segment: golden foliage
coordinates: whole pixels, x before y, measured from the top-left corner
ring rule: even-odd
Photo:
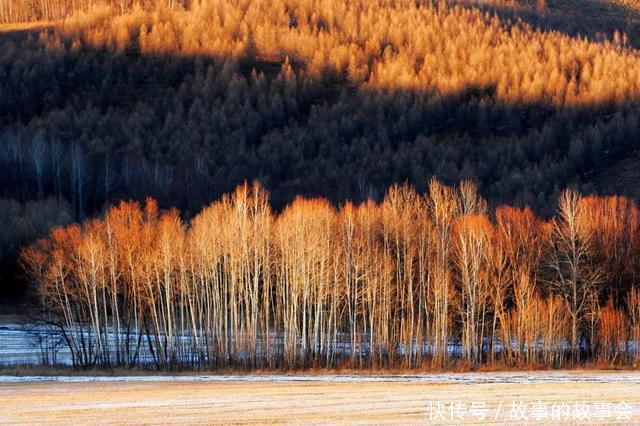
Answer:
[[[258,184],[242,186],[208,206],[187,224],[176,210],[161,211],[152,199],[142,205],[126,201],[109,209],[104,218],[61,228],[22,252],[22,265],[35,283],[44,308],[70,335],[68,343],[77,365],[108,364],[134,365],[152,361],[160,368],[180,365],[297,367],[302,366],[386,366],[447,365],[451,355],[449,345],[459,343],[468,366],[486,363],[562,365],[571,360],[565,346],[585,338],[597,351],[589,357],[572,352],[574,362],[596,359],[617,364],[638,358],[627,340],[638,335],[638,291],[619,286],[638,284],[625,270],[638,268],[637,256],[625,257],[626,269],[601,252],[621,253],[638,251],[637,205],[621,198],[585,198],[568,191],[561,198],[560,215],[547,224],[527,210],[499,206],[494,224],[474,186],[464,181],[456,190],[433,180],[428,193],[420,196],[408,185],[391,187],[381,205],[370,201],[357,206],[348,202],[337,210],[325,200],[298,198],[277,215],[270,210],[267,193]],[[609,268],[606,282],[573,282],[570,274],[581,277]],[[627,213],[615,227],[606,219],[610,206],[623,206]],[[590,228],[600,235],[588,241],[570,230]],[[621,302],[598,303],[605,294],[625,296],[627,307]],[[568,257],[575,245],[575,263]],[[88,327],[92,333],[73,332]]]
[[[304,65],[304,73],[314,78],[327,72],[342,76],[365,89],[414,90],[432,97],[457,96],[468,91],[489,91],[497,102],[516,104],[546,103],[561,106],[579,106],[622,103],[640,96],[640,60],[634,50],[618,48],[613,42],[598,43],[553,32],[537,30],[524,23],[502,20],[496,15],[476,9],[442,3],[391,2],[384,0],[364,1],[320,0],[232,1],[201,1],[186,10],[162,7],[151,10],[137,6],[122,15],[117,9],[103,7],[71,16],[62,23],[53,38],[72,39],[93,47],[105,47],[119,51],[136,46],[144,54],[208,55],[219,58],[290,59]]]

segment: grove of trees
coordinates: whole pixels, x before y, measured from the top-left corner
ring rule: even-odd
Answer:
[[[348,202],[335,209],[326,199],[298,197],[278,214],[272,210],[267,192],[258,184],[239,186],[233,193],[213,202],[186,222],[175,209],[161,210],[155,201],[121,203],[108,209],[104,217],[55,229],[50,236],[21,251],[21,263],[30,276],[48,322],[57,325],[78,366],[151,364],[161,368],[289,368],[324,367],[381,368],[464,365],[475,368],[484,365],[559,367],[587,363],[606,365],[636,365],[640,359],[640,294],[637,283],[640,270],[640,211],[635,203],[623,197],[582,196],[568,189],[559,196],[556,214],[549,220],[540,219],[528,208],[501,206],[493,211],[468,180],[452,188],[432,178],[423,196],[407,185],[390,187],[380,204],[370,200],[357,205]]]
[[[132,9],[133,7],[142,5],[149,9],[156,9],[160,7],[171,8],[175,8],[182,7],[191,3],[191,0],[0,0],[0,23],[20,23],[38,21],[52,21],[67,18],[79,12],[88,12],[96,7],[108,5],[118,12],[123,13]]]

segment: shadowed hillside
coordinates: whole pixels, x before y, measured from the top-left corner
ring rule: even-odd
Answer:
[[[498,13],[502,18],[519,19],[538,29],[557,31],[574,37],[583,36],[599,42],[607,40],[621,44],[629,44],[637,47],[640,42],[640,3],[634,0],[517,0],[509,1],[493,0],[482,2],[475,2],[463,0],[455,3]]]

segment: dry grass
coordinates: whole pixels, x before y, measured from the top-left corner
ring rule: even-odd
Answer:
[[[317,382],[290,383],[286,382],[221,382],[205,383],[176,381],[168,383],[146,383],[136,382],[114,383],[28,383],[0,385],[0,423],[59,424],[166,424],[303,423],[325,423],[340,424],[353,422],[375,424],[392,424],[429,423],[429,403],[460,401],[469,405],[473,402],[485,403],[487,422],[509,422],[509,407],[512,401],[521,402],[527,406],[538,401],[547,402],[550,406],[564,402],[568,404],[584,401],[589,404],[625,401],[631,408],[629,422],[640,422],[640,384],[597,383],[493,384],[444,384],[393,382],[349,382],[345,383]],[[467,411],[463,420],[455,420],[451,424],[478,420]],[[547,423],[560,423],[550,419]]]
[[[47,377],[62,376],[77,377],[142,376],[195,376],[206,375],[249,376],[290,375],[321,376],[344,375],[365,377],[370,376],[387,376],[433,374],[494,373],[522,373],[569,372],[573,374],[585,374],[593,371],[608,372],[633,372],[640,367],[629,364],[619,364],[587,363],[573,366],[569,364],[560,370],[540,364],[507,365],[498,363],[481,365],[477,368],[472,368],[464,362],[452,362],[444,367],[438,367],[427,364],[420,367],[406,368],[354,368],[344,367],[328,368],[314,367],[286,369],[252,368],[233,367],[212,369],[194,369],[190,367],[158,370],[151,364],[146,367],[80,368],[62,365],[52,366],[36,365],[27,363],[0,365],[0,376],[43,376]]]

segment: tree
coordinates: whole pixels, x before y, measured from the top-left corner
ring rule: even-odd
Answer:
[[[43,179],[45,156],[45,142],[41,134],[37,134],[31,140],[30,149],[29,151],[33,165],[34,171],[36,177],[37,191],[37,198],[41,198],[44,194]]]
[[[549,256],[547,262],[550,272],[548,282],[563,300],[571,318],[571,345],[572,361],[579,361],[580,340],[582,323],[587,312],[589,300],[597,290],[602,278],[602,272],[592,263],[591,248],[593,241],[593,235],[587,224],[580,220],[580,214],[583,207],[580,194],[570,189],[562,192],[558,202],[558,215],[552,222],[553,229],[549,243]]]
[[[524,349],[533,348],[537,342],[530,342],[526,340],[525,333],[526,325],[529,320],[528,311],[539,291],[538,284],[541,263],[544,255],[544,245],[549,228],[537,218],[529,208],[519,209],[507,206],[501,206],[496,210],[497,256],[503,256],[504,268],[496,272],[494,283],[497,294],[497,301],[506,296],[514,308],[513,314],[514,322],[509,322],[509,315],[505,314],[503,302],[497,306],[496,312],[503,330],[503,342],[510,357],[514,357],[516,362],[530,361],[531,352]],[[513,342],[517,350],[513,351]]]
[[[457,274],[456,275],[460,297],[458,305],[462,322],[462,331],[463,349],[466,355],[467,362],[474,367],[481,363],[484,350],[483,340],[485,335],[486,319],[491,289],[490,284],[490,260],[493,229],[487,218],[481,215],[462,215],[455,223],[455,238],[454,249]]]
[[[449,319],[450,296],[452,291],[450,270],[452,234],[453,222],[460,212],[453,189],[448,187],[433,178],[429,183],[428,198],[427,204],[433,221],[434,231],[434,254],[430,268],[432,287],[433,313],[434,343],[433,354],[433,361],[435,365],[444,365],[448,359]]]

